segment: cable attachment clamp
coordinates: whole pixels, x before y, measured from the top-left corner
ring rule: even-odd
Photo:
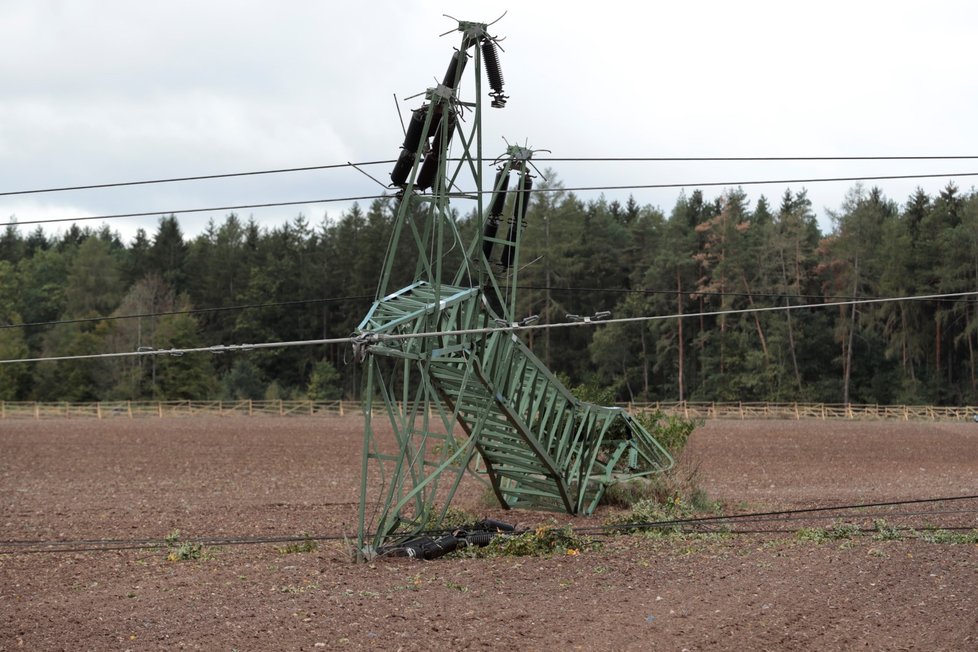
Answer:
[[[352,344],[354,359],[361,364],[365,359],[369,348],[379,342],[380,338],[379,334],[367,332],[365,332],[352,336]]]
[[[575,314],[566,314],[566,318],[571,321],[575,322],[590,323],[603,320],[609,318],[613,314],[609,311],[600,311],[590,316],[583,316]]]

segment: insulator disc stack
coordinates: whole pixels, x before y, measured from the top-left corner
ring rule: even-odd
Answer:
[[[524,225],[533,183],[532,178],[528,173],[523,173],[521,186],[518,192],[514,206],[513,216],[511,220],[507,239],[509,243],[505,248],[503,252],[501,261],[504,268],[510,268],[512,265],[514,253],[520,227]]]
[[[449,113],[447,117],[441,120],[434,132],[432,147],[424,159],[416,181],[416,187],[423,191],[434,186],[435,177],[438,171],[441,153],[449,144],[455,131],[456,123],[455,115]]]
[[[400,154],[390,175],[393,185],[403,187],[406,183],[411,170],[415,162],[418,151],[424,139],[424,125],[428,111],[427,105],[412,112],[412,116],[406,131]]]
[[[449,66],[442,81],[443,85],[454,89],[464,70],[468,57],[464,52],[459,51],[455,51],[453,55]]]
[[[496,236],[500,219],[502,214],[507,195],[509,179],[509,174],[500,169],[497,172],[494,184],[495,191],[490,206],[489,216],[485,223],[484,230],[483,250],[485,258],[489,261],[493,248],[493,243],[490,239]]]
[[[487,38],[482,40],[481,46],[484,65],[489,82],[490,87],[493,91],[489,94],[493,99],[491,105],[495,108],[504,108],[507,98],[503,93],[503,77],[500,65],[497,48],[495,42]]]

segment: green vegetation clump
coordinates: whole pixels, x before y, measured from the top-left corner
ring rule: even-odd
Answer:
[[[874,531],[873,539],[878,541],[899,540],[901,537],[900,531],[897,527],[890,524],[884,519],[874,519],[873,524]]]
[[[316,552],[318,549],[318,544],[315,540],[309,539],[304,539],[300,541],[290,542],[284,545],[275,547],[275,550],[280,554],[291,554]]]
[[[698,484],[698,466],[685,451],[690,436],[698,424],[694,421],[678,416],[668,416],[660,411],[637,414],[636,419],[673,457],[678,462],[674,467],[664,472],[611,484],[602,498],[602,504],[641,512],[657,509],[667,514],[675,514],[678,507],[686,516],[703,512],[719,513],[723,504],[712,500]]]
[[[597,549],[600,545],[588,536],[575,533],[571,526],[542,525],[533,530],[511,535],[502,535],[494,537],[487,546],[466,548],[460,553],[465,556],[482,557],[511,557],[568,555],[573,556],[586,551]]]
[[[872,531],[864,532],[856,524],[837,522],[827,528],[802,528],[795,533],[798,540],[819,543],[831,541],[849,541],[856,537],[871,532],[873,541],[888,541],[901,540],[905,538],[913,538],[930,543],[955,545],[962,544],[978,544],[978,529],[962,532],[939,529],[931,529],[920,531],[909,529],[902,534],[900,529],[890,524],[884,519],[874,519]]]
[[[168,561],[180,561],[203,560],[209,559],[213,557],[213,551],[200,543],[184,542],[180,540],[181,534],[179,529],[174,529],[164,537],[164,544],[168,552],[166,557]]]
[[[184,542],[174,549],[171,550],[167,556],[167,561],[186,561],[208,559],[213,556],[208,549],[201,544],[188,542]]]
[[[915,533],[918,538],[929,543],[958,545],[967,544],[978,544],[978,529],[971,530],[966,532],[950,531],[942,529],[928,530]]]
[[[649,412],[643,412],[637,415],[636,419],[674,458],[678,459],[684,451],[689,438],[698,424],[694,421],[677,415],[669,416],[659,410]]]
[[[847,541],[860,534],[861,530],[857,525],[843,522],[835,522],[827,528],[802,528],[797,531],[796,536],[798,540],[818,543],[822,543],[832,541]]]

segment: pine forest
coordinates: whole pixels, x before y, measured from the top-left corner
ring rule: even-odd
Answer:
[[[594,315],[609,310],[613,318],[649,317],[620,323],[527,331],[523,335],[534,351],[569,383],[610,387],[618,401],[749,401],[959,405],[978,404],[978,295],[978,252],[978,191],[962,192],[951,183],[935,197],[918,190],[901,204],[875,188],[851,187],[831,214],[831,232],[823,233],[805,191],[786,191],[777,203],[734,189],[710,198],[699,190],[681,195],[669,213],[633,201],[583,200],[551,178],[533,197],[522,242],[520,281],[520,313],[539,316],[538,325],[568,322],[568,315]],[[266,228],[232,213],[191,238],[182,232],[177,216],[162,216],[153,234],[142,230],[127,244],[107,225],[92,230],[73,226],[55,235],[8,225],[0,237],[0,359],[10,359],[347,337],[354,330],[372,301],[390,235],[394,197],[313,222],[300,215],[284,226]],[[0,401],[57,401],[359,398],[363,378],[348,343],[232,352],[0,364]],[[476,214],[457,214],[457,226],[467,243],[480,225]],[[394,273],[406,284],[415,270],[411,261],[402,261]],[[456,247],[447,253],[446,265],[458,265],[463,252]]]

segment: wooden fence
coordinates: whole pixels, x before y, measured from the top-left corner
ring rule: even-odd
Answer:
[[[265,400],[241,400],[237,401],[124,401],[81,403],[53,402],[16,402],[0,401],[0,420],[14,419],[91,418],[99,419],[122,418],[126,419],[213,416],[220,417],[249,416],[316,416],[337,417],[362,414],[362,404],[357,401]],[[618,404],[633,414],[658,411],[695,420],[729,419],[852,420],[957,421],[978,420],[978,406],[949,407],[945,406],[878,405],[800,403],[632,402]],[[376,401],[373,414],[380,415],[384,409],[382,403]]]

